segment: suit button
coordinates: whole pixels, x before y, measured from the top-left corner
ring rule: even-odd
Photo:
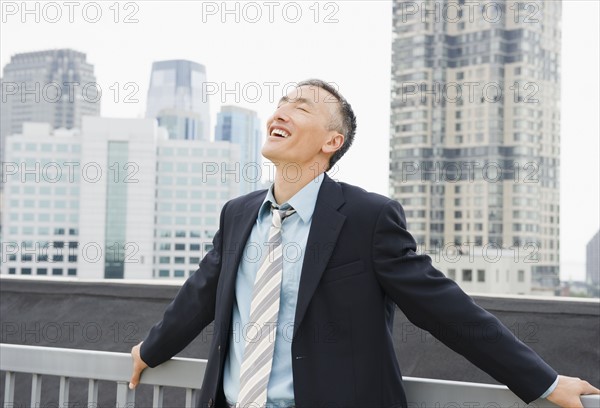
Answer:
[[[208,402],[208,407],[211,408],[214,406],[214,402],[212,398],[210,398]]]

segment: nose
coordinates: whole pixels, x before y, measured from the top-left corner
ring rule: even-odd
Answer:
[[[269,122],[279,121],[283,122],[287,122],[289,120],[289,116],[288,109],[285,107],[289,104],[284,104],[277,108],[276,109],[270,118]]]

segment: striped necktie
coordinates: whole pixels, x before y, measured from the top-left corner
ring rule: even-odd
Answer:
[[[241,408],[259,408],[265,406],[267,398],[267,387],[272,365],[279,308],[283,261],[282,250],[281,227],[283,220],[296,212],[291,207],[281,210],[272,205],[272,224],[269,232],[268,253],[257,273],[252,295],[249,324],[253,326],[247,332],[245,348],[240,371],[240,389],[237,406]]]

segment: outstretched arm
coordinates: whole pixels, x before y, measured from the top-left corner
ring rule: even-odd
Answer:
[[[133,360],[133,370],[130,387],[135,387],[143,370],[147,367],[154,367],[168,360],[184,348],[214,319],[217,287],[221,268],[222,236],[224,215],[226,210],[227,203],[221,213],[219,230],[215,235],[213,241],[213,249],[207,253],[201,262],[198,270],[186,280],[174,299],[165,310],[162,320],[153,326],[144,341],[133,347],[131,353]]]
[[[416,254],[416,242],[407,230],[403,209],[399,203],[391,200],[382,208],[373,236],[373,261],[375,270],[381,286],[413,323],[429,332],[500,382],[505,384],[523,400],[528,403],[540,397],[557,379],[558,374],[530,348],[519,340],[494,316],[480,307],[451,280],[433,266],[429,256]],[[583,393],[592,393],[596,390],[588,384],[561,376],[558,384],[548,398],[551,402],[564,406],[581,406],[578,397]],[[493,330],[494,336],[490,338],[489,330]]]

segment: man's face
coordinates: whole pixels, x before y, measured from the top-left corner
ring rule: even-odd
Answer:
[[[330,130],[332,121],[337,119],[338,102],[330,93],[321,88],[306,85],[293,89],[283,98],[279,102],[276,110],[267,122],[267,138],[262,149],[263,156],[275,163],[295,163],[304,168],[315,166],[314,171],[319,173],[324,170],[315,163],[327,163],[329,155],[340,147],[331,142],[338,135],[337,145],[340,138],[337,130]]]

